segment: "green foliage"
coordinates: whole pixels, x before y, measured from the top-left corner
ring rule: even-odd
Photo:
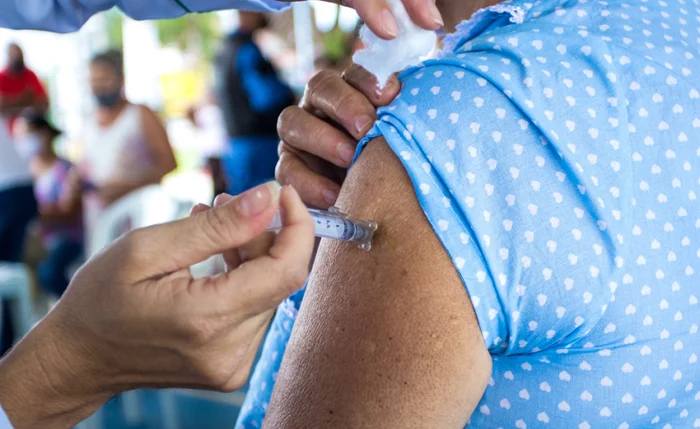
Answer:
[[[331,31],[322,35],[322,37],[324,48],[324,54],[329,60],[336,61],[346,57],[349,53],[348,34],[342,31],[339,26],[336,25]]]
[[[116,8],[114,8],[106,12],[105,16],[107,21],[107,28],[109,49],[123,50],[123,13]]]
[[[157,21],[157,25],[160,41],[164,46],[173,45],[184,51],[197,51],[201,54],[203,61],[210,61],[213,57],[220,39],[217,15],[210,13],[205,13],[201,14],[189,14],[180,18],[174,19]]]

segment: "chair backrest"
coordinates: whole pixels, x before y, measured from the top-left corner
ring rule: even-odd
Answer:
[[[182,204],[166,193],[160,185],[152,185],[135,191],[122,198],[107,209],[103,213],[97,221],[93,233],[88,237],[87,256],[90,257],[107,246],[127,230],[146,227],[174,220],[180,217]]]
[[[25,264],[19,263],[0,262],[0,296],[5,296],[8,294],[15,294],[17,289],[17,288],[28,287],[30,283],[30,277],[28,269]]]

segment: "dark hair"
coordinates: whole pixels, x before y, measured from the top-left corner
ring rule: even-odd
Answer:
[[[103,52],[96,55],[92,58],[90,64],[94,65],[98,64],[107,66],[109,68],[120,78],[124,76],[123,63],[123,56],[121,51],[115,50],[109,50],[104,52]]]
[[[29,127],[35,130],[40,131],[48,131],[52,133],[55,137],[61,135],[62,131],[49,122],[46,116],[31,109],[27,109],[21,113],[21,117],[26,121]]]

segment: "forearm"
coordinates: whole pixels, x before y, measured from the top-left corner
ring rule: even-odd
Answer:
[[[111,395],[100,381],[105,379],[86,354],[67,336],[60,333],[43,321],[23,339],[0,363],[0,402],[10,421],[16,429],[45,427],[50,428],[67,428],[72,427],[95,412]]]
[[[271,0],[185,0],[181,2],[166,0],[153,0],[146,2],[138,0],[46,0],[41,2],[42,13],[37,13],[32,8],[36,7],[36,3],[32,2],[6,1],[0,0],[3,13],[0,14],[0,27],[16,29],[33,29],[63,33],[78,31],[92,15],[110,9],[115,6],[119,7],[125,14],[137,20],[174,18],[182,16],[189,11],[194,12],[203,12],[222,9],[245,9],[263,11],[276,11],[288,6],[284,3]]]

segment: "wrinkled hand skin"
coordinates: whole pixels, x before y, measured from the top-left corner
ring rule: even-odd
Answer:
[[[360,66],[352,66],[341,75],[328,71],[322,71],[309,81],[299,106],[289,107],[280,115],[277,129],[281,139],[279,150],[280,158],[277,166],[276,177],[279,183],[293,186],[308,205],[325,209],[335,204],[348,167],[353,159],[358,141],[364,137],[377,119],[376,108],[389,105],[399,93],[401,86],[396,76],[391,77],[382,89],[378,89],[376,78]]]
[[[199,204],[189,218],[130,232],[93,258],[78,271],[65,294],[48,316],[0,362],[0,402],[15,428],[69,428],[88,417],[113,395],[137,388],[189,388],[226,391],[236,390],[247,380],[257,349],[277,305],[305,283],[314,242],[314,225],[308,212],[295,190],[269,183],[236,197],[221,195],[212,208]],[[208,277],[193,279],[189,266],[221,253],[227,264],[227,272]],[[263,234],[264,230],[279,209],[284,213],[282,230],[276,235]]]

